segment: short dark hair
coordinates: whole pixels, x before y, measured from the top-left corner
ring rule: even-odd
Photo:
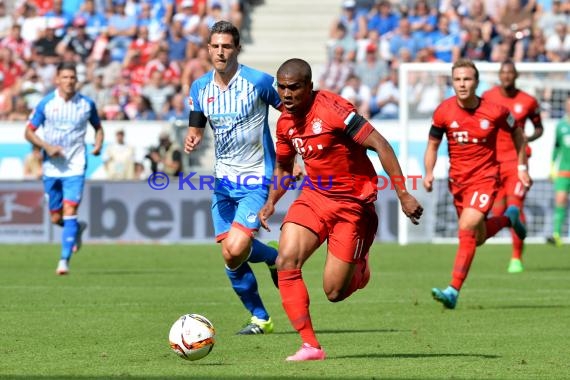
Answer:
[[[229,34],[232,36],[233,42],[236,47],[240,45],[240,34],[238,29],[231,23],[227,21],[222,20],[215,23],[210,30],[210,33],[208,39],[208,43],[210,43],[213,34]]]
[[[516,74],[517,72],[517,71],[515,63],[512,59],[505,59],[505,60],[501,62],[500,66],[500,70],[502,70],[504,66],[512,66]]]
[[[463,58],[458,60],[453,64],[452,69],[452,74],[456,68],[472,68],[475,72],[475,80],[479,81],[479,72],[473,61]]]
[[[312,80],[312,71],[311,67],[308,62],[302,59],[298,58],[293,58],[284,62],[279,68],[277,72],[278,76],[285,72],[289,72],[300,75],[303,79],[305,83],[310,83]]]
[[[64,70],[71,70],[77,73],[76,64],[73,62],[65,61],[60,63],[59,63],[57,67],[57,74]]]

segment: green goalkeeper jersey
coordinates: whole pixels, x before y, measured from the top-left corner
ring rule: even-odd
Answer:
[[[563,177],[570,178],[570,115],[567,115],[565,118],[559,121],[556,127],[555,138],[555,143],[553,152],[552,161],[558,177]]]

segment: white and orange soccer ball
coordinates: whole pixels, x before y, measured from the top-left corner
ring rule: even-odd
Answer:
[[[215,343],[215,330],[212,323],[204,316],[197,314],[185,314],[175,321],[170,330],[169,335],[170,346],[174,352],[184,359],[192,361],[198,360],[208,355],[211,351]]]

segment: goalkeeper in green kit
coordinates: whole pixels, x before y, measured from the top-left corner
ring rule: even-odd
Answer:
[[[552,168],[551,177],[554,181],[555,197],[555,205],[552,237],[547,239],[548,242],[559,247],[563,245],[561,238],[562,228],[566,219],[567,206],[568,202],[568,194],[570,191],[570,98],[567,98],[565,106],[566,113],[564,118],[559,121],[556,127],[555,138],[555,142],[552,159]]]

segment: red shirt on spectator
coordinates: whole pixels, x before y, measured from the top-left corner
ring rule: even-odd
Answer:
[[[145,72],[145,77],[149,79],[153,72],[157,70],[163,72],[163,78],[166,83],[172,84],[176,84],[180,79],[181,75],[181,71],[179,67],[175,62],[171,62],[165,65],[161,60],[157,59],[153,59],[146,65]]]
[[[0,41],[0,46],[5,47],[12,51],[16,57],[20,57],[26,60],[31,60],[31,49],[32,45],[27,41],[21,38],[15,38],[9,35]]]
[[[34,0],[33,2],[36,8],[39,15],[43,15],[47,12],[53,10],[53,0]]]
[[[152,42],[147,39],[137,38],[130,43],[129,49],[138,51],[140,55],[140,63],[144,65],[148,63],[151,56],[153,52],[156,47],[156,43]]]
[[[17,79],[22,77],[25,71],[24,66],[21,62],[14,60],[8,65],[6,65],[2,62],[0,62],[0,72],[2,72],[4,76],[4,87],[11,87],[16,83]]]

